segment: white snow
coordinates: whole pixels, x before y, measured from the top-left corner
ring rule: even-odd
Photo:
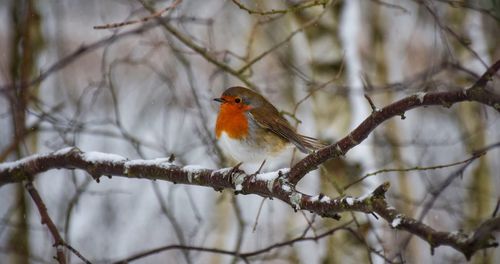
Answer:
[[[8,170],[10,171],[23,164],[29,162],[33,160],[52,155],[63,155],[67,153],[73,149],[73,147],[67,147],[50,153],[36,154],[23,158],[22,159],[10,162],[5,162],[0,164],[0,170]]]
[[[52,153],[55,155],[64,155],[68,153],[74,149],[76,148],[74,147],[65,147],[67,148],[63,148]]]
[[[16,161],[10,162],[1,163],[0,166],[0,170],[6,170],[10,171],[21,165],[30,161],[38,158],[44,156],[44,155],[35,154],[35,155],[30,156]],[[45,155],[47,155],[46,153]]]
[[[401,224],[401,221],[402,219],[400,215],[397,215],[393,220],[391,223],[391,227],[396,228]]]
[[[201,171],[205,169],[204,167],[197,165],[187,165],[183,167],[182,170],[186,171],[188,174],[188,182],[192,183],[193,175],[196,179],[196,175],[197,177]]]
[[[290,202],[294,207],[297,210],[301,209],[300,208],[300,203],[302,198],[302,194],[297,192],[293,192],[293,193],[289,195],[290,201]]]
[[[196,165],[187,165],[183,167],[182,170],[186,171],[190,171],[194,173],[197,173],[203,170],[204,170],[206,169],[202,166]]]
[[[286,192],[290,192],[291,191],[291,187],[287,185],[282,185],[282,190],[284,190]]]
[[[93,163],[111,163],[122,162],[127,160],[128,159],[124,157],[116,154],[105,153],[101,152],[86,152],[82,154],[83,161],[84,160]]]
[[[68,147],[49,153],[35,154],[15,161],[9,162],[0,163],[0,170],[8,170],[10,171],[23,164],[29,162],[33,160],[52,155],[63,155],[67,153],[73,149],[75,147]]]
[[[264,173],[258,174],[256,175],[256,179],[262,181],[268,181],[275,180],[280,174],[285,174],[289,172],[291,170],[288,168],[284,168],[276,171]]]
[[[243,188],[242,183],[245,181],[246,175],[242,173],[237,173],[239,174],[234,175],[232,181],[233,179],[233,183],[235,186],[235,190],[237,191],[241,191]]]
[[[168,158],[156,158],[158,159],[146,160],[131,160],[126,162],[125,165],[126,167],[133,166],[157,166],[165,168],[175,165],[168,161],[170,159]]]
[[[290,168],[281,168],[283,169],[279,169],[278,172],[281,172],[283,174],[289,173],[290,172]]]
[[[272,172],[271,172],[259,174],[256,175],[255,178],[260,181],[274,181],[278,176],[278,172],[274,171]]]
[[[345,198],[346,203],[351,206],[354,204],[355,199],[351,197],[346,197],[348,198]]]
[[[211,176],[214,176],[214,174],[219,173],[224,174],[229,172],[233,170],[233,168],[231,167],[229,168],[224,168],[217,170],[213,170],[211,174]]]
[[[323,203],[327,203],[331,201],[331,198],[325,195],[321,195],[321,199],[320,196],[320,195],[316,195],[310,198],[311,203],[312,202],[314,202],[318,201]]]
[[[267,188],[271,193],[274,185],[275,180],[280,176],[280,175],[288,173],[290,169],[288,168],[284,168],[276,171],[258,174],[255,177],[255,179],[259,181],[263,181],[267,182]]]
[[[156,166],[162,168],[168,168],[172,166],[174,166],[174,164],[168,161],[170,159],[168,158],[156,158],[158,159],[146,160],[134,160],[126,161],[124,165],[125,169],[124,173],[128,175],[129,169],[129,167],[134,166]]]
[[[319,195],[315,195],[317,196],[314,196],[309,199],[311,202],[315,202],[319,200]]]
[[[331,200],[331,198],[327,196],[323,196],[320,200],[320,202],[327,203],[329,203]]]
[[[425,92],[419,92],[415,94],[415,95],[420,102],[421,103],[423,103],[424,99],[424,98],[426,94]]]

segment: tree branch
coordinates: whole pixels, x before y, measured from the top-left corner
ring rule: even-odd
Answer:
[[[500,95],[491,92],[485,88],[488,82],[492,80],[495,74],[500,68],[500,60],[498,60],[469,88],[463,90],[446,92],[437,92],[427,93],[421,92],[407,97],[393,103],[377,111],[372,112],[363,122],[345,137],[335,144],[326,147],[309,155],[296,164],[291,170],[288,179],[292,184],[296,184],[308,173],[327,160],[345,155],[351,149],[364,141],[373,130],[385,121],[396,116],[402,116],[405,112],[418,107],[436,105],[440,105],[449,108],[455,103],[466,101],[474,101],[491,107],[500,113]]]
[[[270,15],[281,14],[285,14],[291,12],[295,12],[312,7],[321,5],[323,7],[327,5],[328,1],[329,0],[320,0],[322,1],[315,0],[302,2],[298,4],[288,7],[290,8],[284,9],[272,9],[269,11],[262,11],[251,9],[242,4],[240,1],[236,0],[232,0],[233,3],[241,9],[247,11],[249,15],[255,14],[263,16]]]
[[[63,245],[65,244],[56,227],[49,215],[46,207],[38,192],[33,185],[31,181],[28,181],[25,186],[26,189],[32,198],[40,214],[42,224],[46,225],[54,240],[54,245],[53,245],[56,249],[57,253],[55,259],[61,264],[66,264],[66,259],[63,250]]]
[[[238,169],[230,168],[215,170],[201,168],[197,166],[186,166],[182,167],[169,162],[167,158],[151,160],[129,160],[118,155],[95,152],[83,152],[76,148],[66,148],[55,152],[30,156],[18,161],[0,164],[0,186],[9,183],[26,180],[39,173],[53,169],[81,169],[87,171],[94,179],[99,180],[101,175],[110,175],[132,178],[141,178],[153,180],[161,180],[179,183],[209,187],[219,190],[226,188],[235,190],[243,194],[254,194],[264,197],[276,198],[283,201],[296,210],[305,210],[328,218],[339,219],[338,213],[349,211],[370,214],[376,213],[387,221],[394,228],[401,229],[416,235],[430,244],[432,249],[442,245],[450,246],[463,253],[466,258],[470,258],[478,250],[497,246],[498,244],[486,235],[499,229],[498,220],[488,220],[471,236],[462,233],[438,231],[429,226],[399,212],[387,203],[385,195],[390,185],[385,183],[374,190],[371,194],[358,198],[346,196],[333,198],[323,195],[311,196],[296,190],[294,185],[287,180],[288,169],[282,169],[278,171],[254,175],[250,175]]]
[[[179,249],[184,250],[197,251],[208,252],[217,254],[230,255],[238,258],[248,263],[248,259],[265,253],[271,252],[273,249],[291,246],[299,242],[310,241],[317,241],[325,237],[327,237],[340,230],[345,230],[355,234],[355,232],[347,226],[353,222],[351,221],[341,225],[341,226],[333,228],[321,234],[314,236],[308,237],[302,236],[285,241],[273,244],[258,250],[248,252],[240,253],[236,251],[232,251],[214,248],[198,247],[194,246],[176,245],[170,245],[156,248],[139,253],[131,256],[123,260],[117,261],[113,264],[125,264],[155,254],[166,251]]]
[[[206,48],[196,44],[187,36],[168,23],[168,22],[162,19],[158,19],[159,24],[167,31],[171,34],[178,40],[185,45],[197,53],[209,62],[216,66],[222,70],[237,78],[250,88],[257,91],[257,87],[241,73],[222,62],[213,57],[206,49]],[[142,0],[138,0],[143,6],[146,9],[152,14],[158,13],[153,6],[149,5],[146,1]]]
[[[65,242],[61,236],[56,226],[48,213],[47,207],[43,201],[37,190],[34,186],[31,180],[28,180],[26,184],[25,183],[25,188],[32,198],[40,214],[42,224],[45,224],[54,240],[54,244],[53,245],[56,249],[56,256],[54,257],[59,263],[63,264],[67,263],[63,250],[64,246],[82,260],[86,264],[92,263],[84,257],[81,253],[70,245]]]
[[[136,29],[117,34],[107,37],[95,42],[88,45],[83,45],[78,48],[71,53],[64,57],[59,60],[50,66],[46,70],[42,72],[35,78],[31,80],[26,83],[12,83],[4,84],[0,85],[0,92],[5,92],[8,96],[9,87],[17,86],[22,87],[30,87],[39,84],[47,78],[52,74],[64,68],[72,63],[82,56],[86,54],[96,50],[104,46],[112,44],[117,41],[125,37],[137,35],[144,33],[158,25],[155,23],[151,24],[146,24]]]
[[[97,182],[102,175],[170,181],[171,182],[211,187],[217,190],[228,188],[243,194],[254,194],[264,197],[277,198],[292,206],[296,210],[306,210],[322,216],[337,219],[340,212],[353,211],[371,214],[376,213],[390,223],[392,227],[404,230],[416,235],[428,242],[432,249],[441,245],[451,246],[464,254],[469,259],[477,250],[497,246],[498,242],[492,242],[489,233],[499,229],[499,220],[494,218],[487,221],[471,236],[455,232],[451,233],[438,231],[416,220],[402,214],[387,204],[385,197],[389,184],[382,185],[371,194],[362,198],[340,197],[333,199],[323,195],[311,196],[295,190],[295,186],[304,175],[326,160],[343,155],[349,150],[359,144],[380,124],[391,117],[402,115],[407,111],[420,106],[441,105],[448,107],[457,102],[474,101],[490,106],[500,112],[500,97],[484,88],[500,68],[500,61],[498,61],[486,71],[472,87],[459,91],[427,93],[420,93],[407,97],[374,112],[347,136],[338,142],[309,155],[294,166],[291,170],[283,169],[275,172],[253,175],[249,175],[239,169],[231,168],[213,170],[190,166],[181,167],[170,162],[166,159],[146,160],[129,160],[118,155],[95,152],[83,152],[76,148],[67,148],[52,153],[35,155],[13,162],[0,164],[0,185],[27,180],[31,180],[32,176],[51,169],[81,169],[87,171]],[[43,220],[47,223],[42,213],[44,207],[38,204]],[[31,195],[33,189],[27,184],[28,191]],[[62,242],[55,235],[56,245]],[[32,196],[35,201],[37,196]]]

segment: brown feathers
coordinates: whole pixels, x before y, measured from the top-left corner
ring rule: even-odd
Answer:
[[[276,108],[261,95],[247,88],[241,87],[233,87],[226,89],[220,98],[214,99],[222,104],[217,121],[216,130],[217,137],[219,137],[222,131],[228,132],[228,135],[233,138],[244,137],[245,134],[243,130],[248,129],[248,121],[255,123],[260,128],[252,133],[269,133],[268,135],[275,135],[280,138],[295,145],[301,152],[306,153],[322,148],[327,145],[314,138],[298,134],[285,118],[280,114]],[[264,135],[252,135],[257,140],[260,138],[265,138]],[[246,120],[246,116],[251,120]]]

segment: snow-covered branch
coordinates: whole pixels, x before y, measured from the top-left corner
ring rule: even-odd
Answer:
[[[498,60],[469,88],[464,88],[463,90],[444,92],[432,92],[426,93],[422,92],[406,97],[387,106],[381,109],[376,109],[357,127],[346,136],[336,143],[322,149],[309,155],[296,164],[291,170],[289,180],[293,183],[297,183],[309,172],[315,169],[321,164],[326,161],[333,158],[345,155],[348,151],[362,142],[370,135],[373,130],[385,121],[393,117],[400,116],[404,119],[405,112],[418,107],[433,106],[441,106],[449,108],[455,103],[467,101],[471,101],[486,105],[491,107],[500,113],[500,94],[489,91],[486,87],[487,83],[492,80],[495,75],[500,69],[500,60]]]
[[[372,193],[359,198],[347,197],[348,196],[333,198],[321,194],[313,196],[297,191],[295,187],[305,174],[329,159],[340,156],[359,144],[379,125],[388,119],[397,116],[403,116],[406,111],[422,106],[439,105],[449,107],[456,102],[473,101],[490,106],[500,112],[500,96],[484,88],[500,68],[499,60],[471,87],[460,91],[421,93],[404,98],[381,109],[377,109],[372,103],[373,112],[354,130],[338,142],[308,156],[296,164],[293,168],[258,174],[248,174],[236,168],[227,168],[216,170],[208,169],[197,166],[178,166],[169,158],[150,160],[130,160],[119,155],[96,152],[83,152],[76,147],[64,149],[50,153],[34,155],[17,161],[0,164],[0,186],[10,183],[31,180],[36,174],[53,169],[79,169],[87,171],[97,182],[102,175],[167,181],[177,183],[210,187],[218,191],[224,189],[232,189],[237,193],[258,195],[263,197],[276,198],[290,205],[295,210],[306,210],[324,217],[339,219],[338,213],[349,211],[377,215],[383,218],[393,228],[400,229],[416,235],[430,244],[432,249],[442,245],[450,246],[463,253],[468,259],[480,249],[499,246],[497,242],[491,240],[491,232],[500,230],[499,219],[493,218],[478,227],[470,236],[459,232],[442,232],[435,229],[399,212],[387,203],[385,195],[389,187],[388,183],[381,185]]]
[[[237,193],[258,195],[263,197],[276,198],[288,204],[295,210],[305,210],[329,218],[340,219],[338,213],[347,211],[358,212],[381,216],[393,228],[404,230],[416,235],[425,240],[434,248],[443,245],[450,246],[460,251],[468,258],[478,250],[498,246],[496,242],[491,242],[489,233],[499,229],[498,219],[489,220],[482,225],[471,235],[455,232],[444,232],[438,231],[427,225],[401,213],[387,203],[385,195],[391,184],[385,183],[377,188],[370,194],[358,198],[346,196],[332,198],[322,194],[312,196],[296,190],[295,185],[288,181],[289,169],[283,169],[273,172],[258,174],[248,174],[236,168],[227,168],[216,170],[202,168],[198,166],[181,166],[174,164],[169,158],[149,160],[130,160],[119,155],[96,152],[83,152],[74,146],[46,154],[35,155],[13,162],[0,164],[0,185],[27,180],[39,173],[54,169],[80,169],[85,171],[98,181],[102,175],[165,181],[215,188],[215,190],[232,189]],[[485,232],[486,227],[490,232]]]

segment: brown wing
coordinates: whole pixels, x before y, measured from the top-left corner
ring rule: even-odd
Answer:
[[[311,151],[319,149],[326,146],[318,140],[314,138],[301,135],[295,132],[294,130],[285,118],[282,117],[276,109],[272,105],[268,104],[266,108],[268,110],[272,108],[273,114],[265,113],[261,107],[249,110],[250,115],[259,126],[272,132],[286,140],[294,144],[301,152],[306,153],[310,153]]]

